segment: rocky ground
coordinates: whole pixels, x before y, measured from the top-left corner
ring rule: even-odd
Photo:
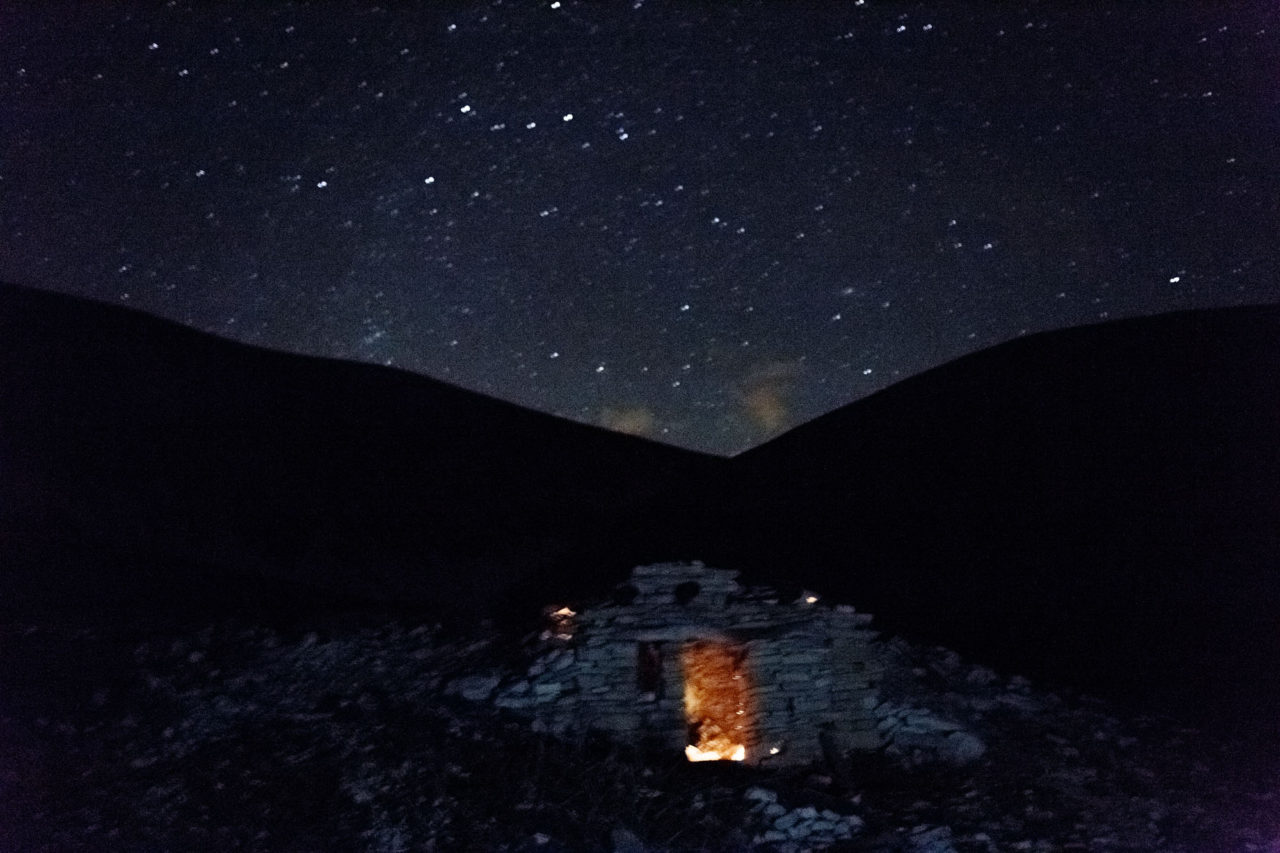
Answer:
[[[883,688],[891,749],[838,766],[773,773],[725,763],[691,765],[678,756],[651,756],[602,741],[567,745],[536,736],[521,723],[449,694],[458,677],[506,661],[517,649],[484,632],[449,633],[435,626],[367,614],[283,627],[234,620],[146,629],[25,623],[0,625],[0,849],[7,851],[369,850],[771,850],[970,851],[1280,851],[1280,761],[1273,749],[1154,717],[1134,717],[1089,697],[1050,691],[961,660],[953,653],[894,640],[881,644],[890,667]],[[956,755],[939,754],[929,730],[963,731],[967,748]]]

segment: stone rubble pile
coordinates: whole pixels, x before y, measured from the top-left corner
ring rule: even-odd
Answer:
[[[864,821],[856,815],[843,815],[830,809],[818,809],[810,804],[790,809],[779,803],[777,792],[757,786],[748,789],[743,797],[753,804],[750,809],[757,831],[751,843],[777,850],[819,850],[850,839],[863,830]]]
[[[939,761],[954,765],[973,763],[986,753],[986,744],[965,727],[902,696],[888,702],[878,689],[882,678],[901,685],[909,673],[886,673],[905,647],[897,639],[880,644],[869,627],[871,617],[846,606],[828,607],[808,592],[791,604],[780,603],[774,590],[739,586],[735,573],[694,564],[661,564],[636,568],[620,599],[584,608],[580,614],[567,608],[546,611],[553,618],[536,657],[522,672],[479,672],[457,677],[446,686],[449,693],[529,718],[531,730],[567,736],[593,729],[623,739],[681,751],[689,739],[686,713],[688,662],[681,658],[689,643],[709,639],[724,644],[742,659],[741,733],[748,763],[770,766],[796,765],[830,758],[830,752],[885,749],[916,764]],[[641,673],[643,655],[649,655],[649,682]]]
[[[738,661],[734,689],[741,692],[741,707],[732,727],[744,748],[747,763],[778,766],[822,760],[825,750],[878,749],[883,743],[874,709],[879,705],[874,686],[880,669],[869,617],[846,606],[832,607],[820,604],[816,595],[806,593],[793,603],[781,603],[773,590],[741,587],[736,581],[737,572],[710,568],[696,562],[638,566],[616,600],[584,608],[580,614],[562,607],[556,628],[544,634],[545,649],[523,673],[510,674],[498,684],[491,675],[478,675],[450,686],[451,692],[529,717],[533,728],[563,736],[590,730],[682,751],[690,740],[687,707],[690,645],[702,643],[717,645]],[[724,686],[700,685],[715,690]]]
[[[898,707],[885,701],[875,710],[880,720],[876,728],[888,745],[890,753],[899,753],[917,763],[939,761],[955,765],[964,765],[978,760],[986,753],[986,745],[982,740],[958,723],[938,717],[928,710],[915,707]]]

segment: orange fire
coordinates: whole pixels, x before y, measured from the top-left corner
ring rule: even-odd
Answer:
[[[547,626],[541,635],[541,640],[549,640],[553,638],[559,640],[572,640],[575,630],[574,617],[578,614],[567,606],[556,608],[552,605],[544,608],[543,613]]]
[[[746,756],[745,740],[747,707],[746,682],[742,664],[744,651],[728,644],[711,642],[694,642],[685,646],[682,655],[685,713],[690,733],[690,742],[686,747],[686,756],[691,761],[727,760],[744,761]]]

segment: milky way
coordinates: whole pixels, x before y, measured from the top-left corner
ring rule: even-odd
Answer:
[[[0,274],[7,280],[124,304],[257,345],[397,366],[569,417],[716,453],[730,453],[960,355],[1036,331],[1170,310],[1279,301],[1280,15],[1274,3],[1072,4],[835,3],[819,4],[584,3],[559,1],[381,7],[369,3],[97,4],[0,10]]]

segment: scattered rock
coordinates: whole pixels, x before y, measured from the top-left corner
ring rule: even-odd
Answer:
[[[953,844],[952,832],[949,826],[920,826],[912,830],[909,837],[909,850],[913,853],[956,853],[956,849]]]
[[[458,695],[469,701],[478,702],[487,701],[493,694],[500,682],[500,677],[496,675],[471,675],[458,678],[449,683],[447,690],[449,694]]]
[[[1184,729],[1156,717],[1126,717],[1108,704],[1064,693],[1055,700],[1025,681],[1013,689],[942,650],[885,643],[886,658],[901,655],[909,664],[888,670],[874,712],[895,738],[894,748],[864,758],[846,773],[825,775],[814,768],[706,774],[635,757],[567,755],[492,708],[493,695],[507,691],[491,673],[456,676],[461,662],[493,659],[482,641],[434,645],[428,637],[390,625],[360,630],[328,626],[311,638],[237,625],[120,642],[131,672],[86,679],[73,703],[51,693],[43,703],[18,708],[15,670],[0,669],[0,765],[22,770],[0,774],[0,814],[21,816],[28,839],[13,849],[227,849],[269,847],[282,828],[307,826],[305,846],[351,849],[578,849],[595,845],[627,853],[707,847],[720,853],[756,846],[775,853],[829,848],[931,853],[958,851],[1150,850],[1197,853],[1209,838],[1222,849],[1280,853],[1274,816],[1280,783],[1271,764],[1219,731]],[[55,660],[40,661],[45,633],[0,627],[0,649],[16,647],[43,672],[56,670]],[[562,682],[553,657],[540,682]],[[675,816],[677,823],[656,829],[654,815]],[[538,694],[530,687],[511,697],[533,703]],[[446,700],[446,695],[484,697],[473,704]],[[707,778],[740,780],[717,789]]]
[[[974,735],[963,731],[953,731],[943,739],[938,751],[940,758],[949,763],[957,765],[963,765],[979,760],[986,752],[987,748],[984,742]]]
[[[618,827],[611,830],[611,839],[613,847],[613,853],[646,853],[647,848],[644,844],[636,835],[626,828]]]

